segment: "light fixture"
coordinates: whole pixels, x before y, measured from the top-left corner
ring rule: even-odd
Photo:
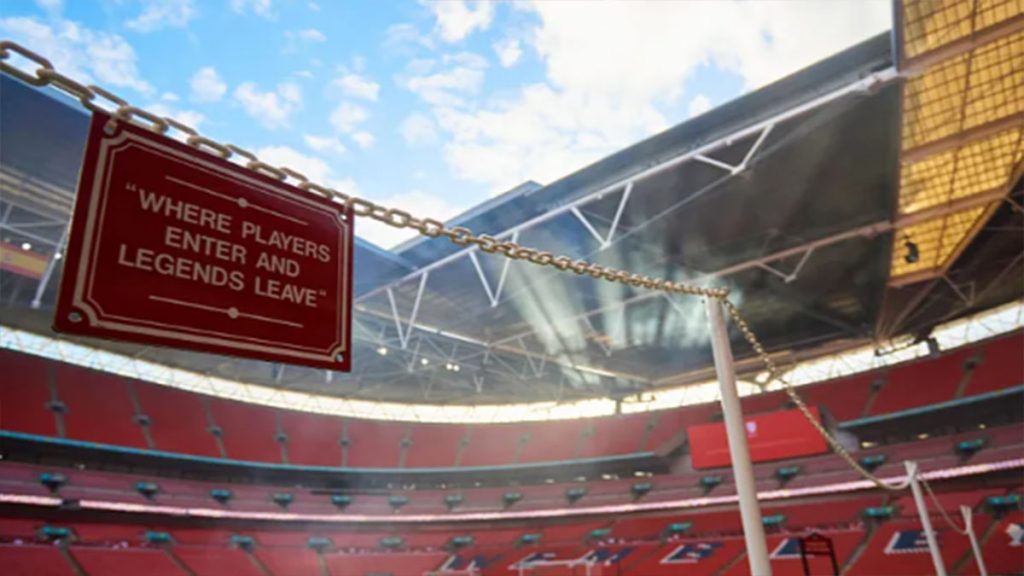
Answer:
[[[453,371],[458,372],[460,371],[460,366],[457,364],[453,364]]]
[[[382,356],[386,356],[388,354],[388,350],[385,346],[381,346],[376,349],[378,354]]]
[[[25,242],[21,244],[21,249],[27,251],[32,250],[32,246],[29,242]]]
[[[62,259],[62,254],[63,253],[57,252],[53,254],[53,258],[54,260],[58,260]]]
[[[906,249],[906,253],[904,259],[907,264],[913,264],[919,261],[920,257],[919,248],[917,244],[911,241],[910,237],[905,235],[903,244]]]
[[[423,365],[425,366],[429,364],[429,360],[426,358],[421,358],[420,361],[421,365]]]

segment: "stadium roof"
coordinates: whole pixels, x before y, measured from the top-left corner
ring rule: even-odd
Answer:
[[[892,56],[892,39],[882,35],[639,143],[546,186],[528,182],[452,220],[461,225],[530,246],[652,276],[729,287],[754,330],[783,364],[877,342],[908,332],[925,336],[934,325],[1020,298],[1022,259],[1020,161],[1010,167],[999,194],[948,196],[909,211],[901,180],[901,153],[907,153],[904,99],[916,80],[902,81]],[[419,238],[388,252],[362,241],[356,245],[356,346],[353,372],[349,375],[122,343],[90,341],[89,345],[211,376],[356,400],[450,404],[478,404],[620,398],[709,378],[712,357],[701,304],[696,299],[648,292],[539,268],[435,240]],[[0,108],[0,229],[6,242],[28,242],[46,257],[58,250],[73,198],[88,117],[75,103],[2,77]],[[48,336],[61,261],[52,259],[53,279],[38,280],[2,271],[0,296],[3,324]],[[908,240],[927,258],[937,249],[913,227],[937,219],[944,221],[966,210],[980,211],[942,261],[919,276],[904,276]],[[738,333],[732,341],[741,370],[759,369]]]

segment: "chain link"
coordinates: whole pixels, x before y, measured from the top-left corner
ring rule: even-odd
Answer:
[[[612,282],[670,293],[719,299],[773,379],[780,381],[789,397],[827,442],[852,468],[879,487],[888,490],[903,490],[910,481],[898,485],[885,483],[863,468],[811,413],[794,389],[779,373],[773,361],[728,297],[729,289],[698,286],[635,274],[527,247],[486,234],[475,235],[470,229],[458,226],[449,228],[438,220],[417,218],[404,211],[379,205],[367,199],[349,196],[331,188],[311,182],[302,174],[286,167],[275,167],[260,161],[255,154],[231,144],[223,144],[198,134],[195,130],[170,118],[164,118],[132,106],[128,102],[97,86],[86,86],[56,71],[49,60],[13,42],[3,40],[0,44],[0,70],[34,86],[51,85],[77,99],[90,111],[110,112],[96,105],[94,100],[99,96],[117,105],[114,117],[162,134],[172,127],[189,135],[185,143],[195,148],[229,160],[234,154],[245,158],[247,168],[284,181],[289,177],[298,181],[300,189],[343,203],[358,217],[369,217],[396,228],[412,229],[427,237],[444,237],[458,247],[474,246],[485,253],[497,253],[514,260],[519,260]],[[16,53],[40,66],[33,72],[27,72],[8,63],[11,53]],[[136,117],[146,120],[149,124],[139,122]]]
[[[765,349],[737,308],[729,299],[723,297],[722,302],[733,321],[745,339],[752,347],[769,374],[769,381],[776,380],[782,384],[786,393],[790,399],[817,431],[828,443],[835,453],[845,460],[847,464],[863,477],[882,489],[893,491],[901,491],[907,488],[911,482],[909,477],[898,483],[892,484],[885,482],[864,468],[856,460],[836,438],[829,433],[817,418],[813,415],[806,404],[793,387],[780,373],[774,361]]]
[[[947,525],[955,532],[963,536],[969,536],[967,528],[962,529],[949,517],[934,493],[928,482],[919,477],[918,479],[919,483],[923,485],[934,505]]]

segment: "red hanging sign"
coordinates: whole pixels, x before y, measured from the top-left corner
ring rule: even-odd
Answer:
[[[353,225],[350,209],[132,124],[97,112],[92,119],[74,210],[54,326],[57,331],[346,371],[350,369]]]

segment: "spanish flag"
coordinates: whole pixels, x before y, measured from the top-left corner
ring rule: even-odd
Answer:
[[[49,258],[44,255],[33,252],[5,242],[0,242],[0,269],[5,270],[34,279],[41,279],[46,268]]]

